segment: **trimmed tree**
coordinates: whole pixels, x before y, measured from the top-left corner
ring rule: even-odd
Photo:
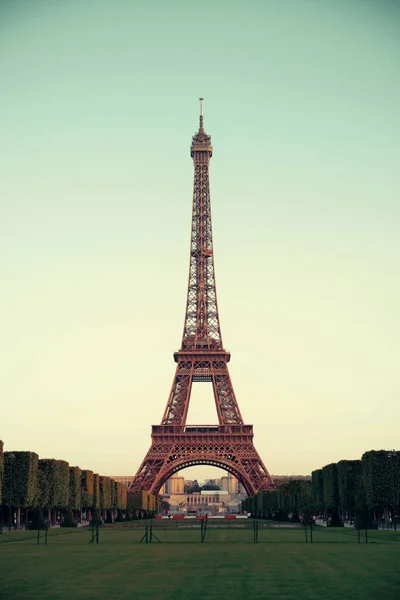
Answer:
[[[119,508],[122,510],[126,510],[127,506],[127,486],[124,484],[119,482],[118,485],[118,498]]]
[[[81,478],[82,472],[79,467],[69,467],[69,508],[72,512],[73,519],[76,520],[77,514],[81,507]]]
[[[113,511],[117,509],[118,507],[118,499],[117,482],[113,479],[111,479],[111,499],[112,507]]]
[[[82,506],[86,511],[86,516],[87,520],[91,520],[91,512],[93,504],[94,486],[93,471],[89,470],[83,470],[81,478],[81,502]]]
[[[1,439],[0,441],[0,507],[2,504],[2,485],[3,481],[4,465],[4,464],[3,441]]]
[[[103,512],[103,518],[108,521],[111,520],[111,516],[108,515],[106,511],[110,511],[112,507],[111,486],[111,478],[104,476],[100,476],[100,507]]]
[[[62,510],[68,508],[69,502],[69,482],[70,478],[69,471],[69,465],[67,461],[52,459],[40,459],[38,462],[38,506],[47,509],[48,513],[48,520],[56,521],[56,513],[57,509]]]
[[[98,514],[100,507],[100,475],[96,473],[93,477],[93,510],[94,514]],[[94,518],[94,516],[91,517]]]
[[[353,522],[355,515],[357,491],[362,484],[361,480],[362,468],[361,460],[342,460],[337,463],[338,481],[339,506],[342,520],[347,520]]]
[[[3,496],[4,504],[10,508],[10,499],[11,501],[11,507],[16,507],[17,521],[17,527],[20,524],[21,508],[28,509],[34,506],[37,493],[37,476],[38,454],[26,451],[4,452],[4,467]]]
[[[295,480],[289,480],[289,504],[291,515],[291,521],[299,520],[301,518],[307,522],[309,521],[312,515],[312,485],[310,481],[303,479]]]
[[[278,497],[279,519],[284,521],[288,520],[289,516],[290,509],[289,496],[289,483],[283,483],[277,487]]]
[[[400,451],[391,451],[381,450],[365,452],[362,458],[362,472],[365,494],[365,499],[367,507],[374,513],[374,521],[383,518],[387,522],[391,517],[396,527],[396,513],[400,504]]]
[[[338,477],[337,463],[332,463],[323,467],[322,471],[323,473],[323,501],[326,512],[326,516],[330,519],[329,525],[338,525],[341,523],[338,510],[339,502]]]
[[[323,472],[321,468],[316,470],[312,471],[312,496],[314,508],[316,513],[320,515],[324,515],[323,486]]]

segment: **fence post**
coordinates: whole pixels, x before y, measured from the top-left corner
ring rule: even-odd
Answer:
[[[253,529],[254,543],[258,543],[258,521],[254,519],[253,522]]]

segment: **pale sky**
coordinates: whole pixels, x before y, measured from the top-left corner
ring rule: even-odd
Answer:
[[[365,450],[399,447],[400,231],[400,2],[393,0],[205,0],[199,1],[65,0],[0,0],[0,387],[1,407],[0,436],[7,450],[29,450],[107,475],[133,475],[149,447],[151,425],[160,423],[174,375],[173,351],[181,344],[188,271],[193,167],[188,148],[198,125],[198,96],[204,96],[205,127],[215,149],[210,168],[217,289],[223,341],[232,354],[230,373],[244,421],[255,426],[255,445],[271,474],[309,473],[329,462],[360,457]],[[195,384],[189,418],[192,424],[217,422],[210,384]],[[203,467],[181,473],[201,479],[215,471]]]

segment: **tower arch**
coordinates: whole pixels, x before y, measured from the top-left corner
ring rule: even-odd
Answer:
[[[169,470],[165,471],[161,478],[157,482],[157,484],[152,493],[157,495],[162,487],[170,477],[182,470],[190,467],[206,465],[223,469],[235,477],[242,485],[249,496],[253,495],[255,492],[250,479],[237,468],[226,462],[220,460],[204,459],[189,459],[181,461],[177,464],[172,465]]]

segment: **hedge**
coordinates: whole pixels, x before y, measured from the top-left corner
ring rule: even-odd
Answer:
[[[0,441],[0,506],[2,503],[2,485],[3,481],[4,463],[3,442],[1,439]]]
[[[299,514],[302,514],[306,511],[310,511],[312,507],[312,493],[311,482],[306,480],[293,480],[295,479],[289,481],[288,488],[289,486],[288,495],[288,504],[290,512]]]
[[[384,505],[394,508],[400,507],[400,451],[391,451],[381,450],[379,451],[371,451],[364,453],[361,460],[362,464],[362,471],[365,493],[365,499],[367,505],[371,510]]]
[[[361,478],[362,472],[362,465],[361,460],[342,460],[337,463],[338,481],[338,485],[339,505],[342,511],[347,511],[348,517],[355,510],[357,501],[357,493],[362,482]]]
[[[91,508],[93,505],[93,498],[94,488],[93,471],[89,470],[83,470],[81,480],[81,499],[82,507],[87,507]]]
[[[316,470],[312,471],[312,488],[313,504],[316,512],[322,513],[324,509],[323,490],[323,473],[321,468]]]
[[[69,467],[69,508],[72,510],[80,510],[81,506],[81,478],[82,472],[79,467]]]
[[[38,462],[38,486],[37,505],[43,508],[67,508],[69,503],[69,465],[66,461],[53,459],[40,459]]]
[[[99,509],[100,507],[100,475],[96,473],[93,477],[93,508],[95,509]]]
[[[111,500],[112,508],[117,508],[118,506],[118,501],[117,482],[113,479],[111,479]]]
[[[112,509],[111,484],[111,480],[109,477],[101,476],[100,479],[100,507],[103,509]]]
[[[118,482],[117,483],[117,508],[126,510],[127,506],[127,488],[125,484]]]
[[[323,475],[323,499],[324,507],[329,510],[333,510],[337,509],[339,503],[338,480],[338,471],[336,463],[332,463],[323,467],[322,471]]]
[[[38,456],[36,453],[25,451],[17,451],[13,452],[4,452],[4,468],[3,491],[4,504],[9,505],[10,501],[10,482],[11,484],[11,506],[28,507],[34,506],[35,500],[37,493],[37,474]]]
[[[289,500],[289,483],[284,483],[278,486],[278,507],[281,512],[281,516],[285,519],[290,511]]]

